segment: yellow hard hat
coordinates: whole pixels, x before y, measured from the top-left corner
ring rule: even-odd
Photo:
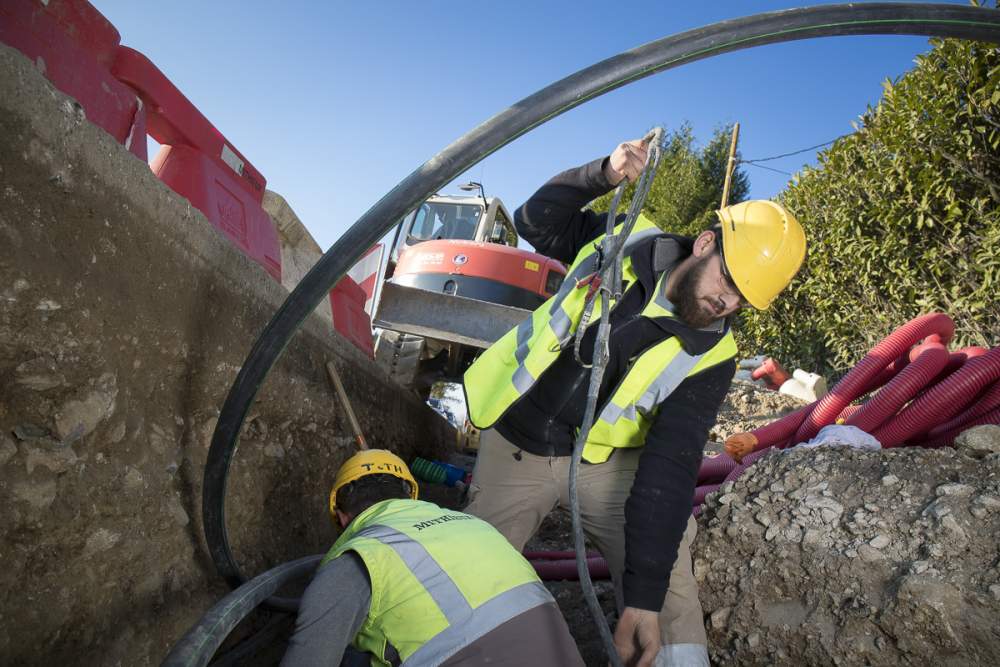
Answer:
[[[418,493],[418,485],[405,462],[391,451],[379,449],[370,449],[358,452],[343,463],[338,472],[329,497],[329,506],[331,515],[335,516],[336,504],[336,494],[340,488],[365,476],[379,474],[389,474],[410,483],[411,497],[416,501]]]
[[[806,241],[803,229],[794,216],[780,205],[769,200],[749,200],[716,211],[721,223],[724,261],[734,283],[746,301],[759,310],[767,309],[775,298],[791,281],[799,269],[805,257]]]

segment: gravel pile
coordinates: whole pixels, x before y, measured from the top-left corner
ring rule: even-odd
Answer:
[[[894,449],[877,452],[824,448],[776,453],[765,457],[738,480],[708,497],[694,549],[695,569],[706,616],[712,660],[721,664],[1000,664],[1000,472],[1000,427],[980,427],[961,440],[957,450]]]

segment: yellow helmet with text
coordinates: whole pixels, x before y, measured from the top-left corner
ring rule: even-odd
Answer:
[[[780,292],[787,287],[800,268],[806,253],[806,239],[803,229],[794,216],[779,204],[766,200],[748,200],[716,211],[721,224],[723,256],[726,267],[735,285],[749,304],[759,310],[767,309]]]
[[[416,500],[418,495],[418,486],[416,481],[405,462],[398,456],[391,451],[379,449],[361,450],[344,462],[338,471],[329,498],[329,507],[331,515],[335,516],[337,491],[346,485],[368,475],[385,474],[392,475],[409,483],[410,487],[411,498]]]

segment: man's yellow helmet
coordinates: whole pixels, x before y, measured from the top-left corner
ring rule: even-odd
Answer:
[[[342,464],[335,479],[329,498],[329,507],[331,515],[335,517],[337,491],[344,486],[365,476],[379,474],[389,474],[408,482],[410,486],[412,499],[416,500],[418,495],[418,486],[416,481],[405,462],[391,451],[379,449],[371,449],[358,452]]]
[[[724,261],[734,283],[746,301],[759,310],[767,309],[775,298],[791,281],[799,269],[805,257],[806,243],[804,231],[796,218],[779,204],[765,200],[749,200],[716,211],[722,226],[722,242]]]

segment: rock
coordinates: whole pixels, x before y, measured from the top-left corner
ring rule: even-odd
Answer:
[[[90,535],[86,541],[83,551],[83,556],[86,558],[108,550],[115,546],[121,538],[121,535],[105,528],[99,528]]]
[[[56,434],[63,443],[70,444],[93,432],[100,423],[111,416],[115,408],[115,400],[117,396],[116,378],[113,374],[107,373],[99,378],[94,389],[80,398],[68,401],[56,412]]]
[[[32,474],[37,466],[42,466],[54,473],[59,474],[66,472],[77,462],[78,458],[72,447],[61,447],[55,448],[40,446],[25,443],[20,446],[24,456],[28,475]]]
[[[15,481],[10,487],[16,500],[28,503],[34,510],[43,510],[48,508],[55,500],[57,493],[57,485],[54,479],[36,481],[29,479]]]
[[[966,496],[971,494],[974,489],[970,485],[955,483],[938,486],[935,491],[938,496]]]
[[[5,465],[18,451],[16,446],[7,436],[3,436],[0,440],[0,466]]]
[[[883,477],[882,476],[881,483],[884,486],[891,486],[897,484],[899,481],[898,477],[890,474]]]
[[[732,608],[730,607],[722,607],[712,612],[710,616],[710,624],[713,629],[720,630],[724,629],[729,618]]]
[[[981,518],[986,514],[990,512],[995,512],[1000,510],[1000,498],[988,495],[981,495],[974,499],[971,508],[974,513],[977,508],[982,510],[982,514],[976,514],[977,518]]]
[[[190,518],[183,505],[179,497],[175,495],[171,495],[165,502],[164,512],[171,517],[178,526],[183,527],[190,523]]]
[[[285,450],[281,445],[277,444],[269,444],[264,449],[264,455],[270,458],[275,458],[279,459],[284,458],[285,454]]]
[[[945,533],[947,539],[951,546],[962,546],[966,544],[968,540],[966,533],[962,527],[958,523],[952,515],[947,515],[941,519],[940,524]]]
[[[144,488],[144,479],[142,473],[138,470],[132,467],[128,467],[124,477],[124,485],[127,491],[135,491]]]
[[[974,427],[963,432],[956,438],[954,445],[957,452],[979,458],[995,453],[1000,453],[1000,426],[988,424]]]
[[[884,556],[878,548],[874,548],[868,544],[863,544],[858,547],[857,552],[858,556],[863,560],[867,562],[872,562],[880,560],[884,558]]]
[[[870,546],[876,549],[881,549],[890,544],[890,538],[883,534],[878,535],[869,542]]]
[[[23,441],[31,441],[49,437],[51,435],[48,430],[30,423],[16,425],[13,429],[13,433],[18,440]]]
[[[124,439],[126,432],[126,423],[123,421],[117,424],[112,430],[109,436],[110,443],[119,443]]]
[[[15,368],[15,382],[22,387],[37,392],[42,392],[65,385],[65,377],[57,371],[54,361],[39,357],[29,361],[24,362]]]

